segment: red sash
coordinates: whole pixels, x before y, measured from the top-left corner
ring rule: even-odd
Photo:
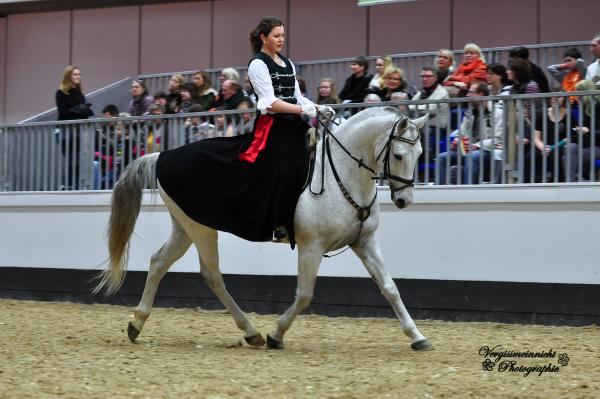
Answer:
[[[238,160],[246,161],[252,163],[254,163],[260,152],[265,148],[270,129],[273,123],[274,119],[274,115],[261,115],[258,120],[256,124],[256,128],[254,132],[254,136],[253,140],[247,150],[243,153],[238,156]]]

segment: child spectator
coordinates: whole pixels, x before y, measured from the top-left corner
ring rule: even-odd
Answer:
[[[575,91],[575,86],[579,81],[584,79],[586,72],[585,62],[582,58],[581,52],[577,48],[569,48],[565,51],[564,56],[563,63],[548,66],[548,71],[561,86],[564,91],[568,92]],[[577,102],[577,97],[571,95],[570,100],[573,105]]]
[[[330,77],[321,79],[317,88],[317,95],[315,103],[318,104],[339,104],[340,100],[337,94],[334,81]]]

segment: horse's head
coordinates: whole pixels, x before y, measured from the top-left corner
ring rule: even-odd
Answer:
[[[419,157],[422,152],[422,147],[420,141],[420,130],[429,118],[429,114],[414,120],[404,117],[397,123],[390,133],[386,144],[378,156],[383,156],[383,176],[387,179],[390,189],[392,202],[400,209],[404,208],[413,202],[413,191],[415,167]]]

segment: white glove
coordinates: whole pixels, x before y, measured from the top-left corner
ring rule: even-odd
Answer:
[[[335,116],[336,112],[332,107],[324,105],[320,105],[318,110],[320,115],[330,118],[334,116]]]
[[[317,110],[314,104],[305,104],[301,106],[301,116],[305,116],[310,119],[314,118],[317,114]]]

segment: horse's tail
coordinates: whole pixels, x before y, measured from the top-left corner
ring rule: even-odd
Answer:
[[[117,292],[123,284],[127,268],[130,241],[141,206],[143,190],[145,186],[156,190],[155,167],[159,153],[152,153],[139,158],[126,167],[114,187],[111,204],[111,213],[107,232],[109,255],[106,269],[98,275],[99,282],[93,291],[94,294],[104,290],[106,295],[111,295]]]

